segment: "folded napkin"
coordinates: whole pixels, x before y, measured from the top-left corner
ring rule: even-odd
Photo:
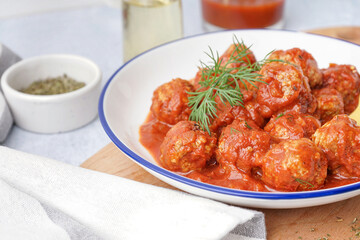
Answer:
[[[0,239],[55,239],[59,240],[72,239],[161,239],[187,239],[215,239],[246,240],[265,239],[265,227],[263,214],[258,212],[228,205],[178,191],[153,186],[106,174],[69,165],[53,160],[21,152],[0,146]]]
[[[16,54],[4,45],[3,46],[0,42],[0,76],[2,75],[5,70],[15,63],[21,60],[21,58]]]
[[[4,141],[6,138],[11,128],[13,123],[13,119],[11,113],[3,95],[1,91],[0,92],[0,143]],[[0,43],[0,80],[4,71],[9,67],[15,63],[21,60],[22,59],[8,48]]]
[[[13,124],[13,118],[11,113],[4,96],[3,95],[1,91],[0,92],[0,143],[4,142],[10,131]]]

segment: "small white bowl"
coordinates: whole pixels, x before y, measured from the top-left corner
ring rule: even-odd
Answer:
[[[71,55],[44,55],[23,60],[15,64],[6,70],[1,79],[1,86],[14,118],[16,125],[26,130],[39,133],[56,133],[68,131],[78,128],[88,123],[97,116],[97,105],[101,88],[101,72],[98,66],[93,62],[83,57]],[[32,82],[52,77],[63,76],[61,75],[66,74],[77,81],[85,83],[85,86],[72,92],[62,94],[50,95],[33,95],[20,92],[20,90],[29,86]]]

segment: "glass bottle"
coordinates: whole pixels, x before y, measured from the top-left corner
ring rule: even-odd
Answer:
[[[181,0],[123,0],[123,51],[124,61],[126,61],[146,50],[166,42],[183,37],[182,17]]]

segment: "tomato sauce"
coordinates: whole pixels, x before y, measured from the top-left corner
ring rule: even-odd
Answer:
[[[254,169],[251,176],[240,171],[235,167],[229,171],[226,171],[218,165],[215,159],[203,169],[198,171],[191,171],[186,173],[176,172],[175,173],[198,181],[228,188],[262,192],[277,191],[263,183],[260,179],[261,175],[261,171],[258,169]],[[171,125],[166,124],[155,119],[153,115],[150,112],[145,122],[141,126],[139,131],[141,144],[147,149],[157,162],[161,165],[159,160],[160,156],[160,146],[171,127]],[[325,182],[323,189],[332,188],[358,182],[358,178],[349,179],[336,175],[328,175]]]
[[[213,25],[228,29],[245,28],[264,28],[273,25],[281,20],[284,6],[285,0],[202,0],[202,11],[204,19],[209,23]]]
[[[171,126],[170,126],[155,119],[153,115],[150,113],[147,118],[145,122],[140,128],[140,141],[143,146],[147,149],[154,158],[156,160],[159,162],[158,160],[160,156],[160,146],[164,139],[167,132],[170,130]]]

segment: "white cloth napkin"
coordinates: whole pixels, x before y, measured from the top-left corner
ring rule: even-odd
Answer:
[[[0,143],[4,141],[6,138],[12,126],[13,122],[13,118],[11,114],[10,110],[1,91],[0,91]],[[21,60],[21,58],[5,46],[0,43],[0,79],[5,70],[15,63]],[[1,90],[1,86],[0,85],[0,90]]]
[[[21,152],[0,146],[0,239],[54,239],[58,240],[73,239],[119,239],[123,240],[132,239],[179,239],[184,240],[217,239],[244,240],[265,239],[265,227],[263,214],[258,212],[237,207],[230,206],[214,201],[181,192],[140,183],[126,179],[69,165],[53,160]]]

